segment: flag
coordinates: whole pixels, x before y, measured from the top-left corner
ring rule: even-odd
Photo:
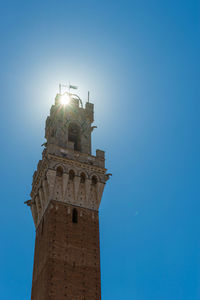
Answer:
[[[78,89],[78,86],[69,85],[69,88],[72,89]]]

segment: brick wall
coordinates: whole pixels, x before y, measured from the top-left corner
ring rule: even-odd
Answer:
[[[50,201],[47,209],[36,231],[35,251],[31,300],[101,300],[100,272],[100,260],[99,237],[99,221],[98,212],[83,208],[74,206],[56,201]],[[73,208],[77,208],[78,218],[78,223],[72,223]]]

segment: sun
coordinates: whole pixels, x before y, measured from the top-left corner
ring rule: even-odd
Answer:
[[[62,95],[61,98],[61,104],[66,105],[68,105],[70,101],[70,98],[68,94],[66,93]]]

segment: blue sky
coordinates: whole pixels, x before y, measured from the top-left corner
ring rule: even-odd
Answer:
[[[35,233],[32,218],[29,210],[23,203],[28,200],[31,187],[32,175],[41,156],[45,121],[58,89],[58,84],[68,81],[79,86],[79,93],[85,102],[88,89],[91,93],[91,100],[95,105],[95,123],[98,127],[93,134],[93,154],[97,147],[106,151],[107,168],[113,175],[105,189],[100,210],[101,261],[102,281],[102,300],[200,300],[200,203],[199,199],[200,161],[199,156],[200,144],[199,139],[200,117],[199,90],[200,68],[199,54],[200,46],[200,2],[195,0],[159,1],[146,0],[140,1],[114,1],[0,1],[0,33],[1,37],[0,56],[1,60],[0,75],[1,101],[1,216],[0,220],[1,236],[0,259],[0,293],[5,300],[30,300]]]

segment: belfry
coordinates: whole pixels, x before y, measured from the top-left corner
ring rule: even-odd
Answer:
[[[105,184],[111,174],[106,174],[104,151],[96,149],[96,156],[91,155],[91,134],[95,126],[91,126],[94,120],[93,104],[88,101],[83,109],[82,101],[77,95],[66,92],[62,95],[60,91],[55,98],[55,103],[52,107],[46,121],[45,134],[46,141],[42,155],[42,159],[38,162],[37,169],[34,173],[32,185],[31,199],[25,203],[30,206],[36,230],[35,248],[32,287],[31,300],[101,300],[100,260],[99,233],[99,218],[98,211]],[[63,98],[69,103],[63,104]]]

